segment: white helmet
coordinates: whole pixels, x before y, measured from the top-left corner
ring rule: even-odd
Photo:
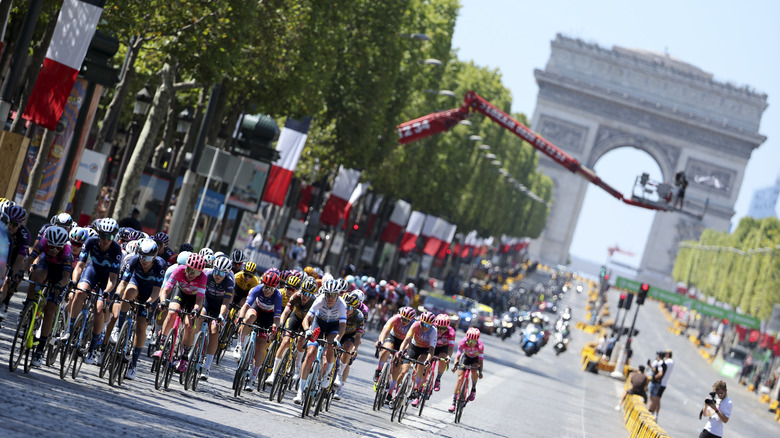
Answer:
[[[128,255],[136,255],[138,251],[138,245],[139,241],[138,240],[134,240],[134,241],[129,242],[126,246],[125,250]]]
[[[63,228],[59,226],[49,226],[45,232],[45,236],[47,243],[53,246],[63,246],[67,243],[69,239],[69,235],[68,231]]]
[[[156,256],[158,249],[158,245],[154,240],[150,239],[142,239],[142,240],[134,242],[138,242],[136,246],[136,251],[139,255],[150,256]]]
[[[387,282],[386,280],[382,280],[379,282],[379,286],[381,287],[385,287],[387,286]]]
[[[356,294],[361,303],[363,303],[365,299],[365,295],[362,290],[358,289],[355,290],[351,292],[355,294]]]
[[[230,271],[232,264],[230,259],[226,255],[221,255],[214,260],[213,267],[215,270],[224,271]]]

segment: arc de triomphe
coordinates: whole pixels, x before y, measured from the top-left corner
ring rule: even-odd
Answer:
[[[748,88],[715,81],[710,73],[664,54],[617,47],[611,49],[558,35],[551,45],[551,55],[544,70],[535,70],[535,77],[539,87],[537,104],[532,120],[534,130],[590,168],[608,151],[622,147],[634,147],[650,154],[661,168],[664,181],[673,181],[676,171],[685,170],[689,184],[685,199],[685,210],[704,215],[701,221],[682,214],[669,212],[656,214],[640,267],[640,278],[671,288],[671,274],[679,241],[687,239],[696,239],[704,228],[727,231],[748,160],[753,150],[767,139],[758,133],[761,116],[767,105],[766,96]],[[551,177],[554,183],[553,203],[544,232],[531,244],[530,255],[549,263],[565,263],[587,187],[587,181],[542,156],[540,160],[540,170]]]

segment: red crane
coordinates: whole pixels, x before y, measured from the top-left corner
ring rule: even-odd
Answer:
[[[403,144],[409,143],[450,129],[461,121],[466,119],[471,111],[478,111],[521,138],[565,168],[574,173],[578,174],[590,182],[601,188],[614,197],[627,204],[653,210],[669,211],[668,206],[658,203],[645,202],[640,198],[627,198],[620,192],[599,178],[593,170],[588,168],[572,157],[499,109],[473,91],[468,91],[464,98],[464,102],[461,107],[431,114],[406,122],[398,126],[399,142]]]
[[[615,252],[623,254],[634,258],[635,254],[628,251],[627,251],[620,249],[616,243],[614,246],[610,247],[607,248],[609,256],[610,257],[612,257]]]

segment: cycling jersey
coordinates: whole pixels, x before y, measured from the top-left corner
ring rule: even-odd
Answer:
[[[346,323],[345,336],[355,334],[357,333],[362,334],[365,332],[364,315],[360,310],[355,309],[352,313],[352,315],[347,317]]]
[[[346,313],[346,305],[342,298],[338,297],[333,307],[327,307],[325,294],[319,296],[309,310],[308,314],[312,315],[325,322],[346,322],[347,318]]]
[[[72,272],[73,258],[71,246],[69,242],[64,245],[60,251],[57,251],[56,255],[51,256],[49,252],[49,244],[46,238],[41,238],[33,248],[29,258],[34,259],[43,254],[42,260],[47,265],[58,265],[62,266],[63,272]]]
[[[173,272],[179,265],[175,264],[172,265],[167,267],[167,268],[164,275],[163,284],[167,284],[168,280]]]
[[[158,257],[160,257],[165,261],[168,266],[175,264],[176,264],[176,255],[172,249],[170,247],[166,246],[164,250],[162,251],[162,255],[158,253]]]
[[[232,272],[227,274],[220,283],[217,283],[213,273],[213,269],[207,269],[203,272],[207,275],[206,293],[206,298],[211,301],[221,301],[226,298],[231,298],[233,293],[235,283]]]
[[[245,296],[247,295],[249,291],[259,284],[259,281],[256,275],[247,273],[244,271],[237,272],[234,277],[235,279],[235,287],[236,295],[239,295],[239,292]]]
[[[438,336],[436,345],[437,347],[446,346],[450,346],[455,347],[456,330],[452,327],[448,326],[446,331],[439,333],[437,332]]]
[[[411,326],[406,335],[407,339],[411,338],[411,345],[422,348],[428,348],[435,345],[437,339],[437,335],[435,326],[431,326],[426,329],[422,327],[420,322],[416,321]]]
[[[206,275],[202,272],[194,279],[191,281],[187,280],[185,272],[186,270],[186,265],[178,265],[165,284],[165,288],[173,290],[174,286],[178,286],[180,291],[184,294],[187,295],[205,296],[205,294],[207,279]]]
[[[484,348],[483,343],[479,340],[473,345],[468,345],[467,342],[468,339],[465,336],[459,343],[457,352],[456,361],[463,354],[467,358],[476,358],[483,359],[484,353]]]
[[[10,245],[8,265],[11,266],[15,261],[17,256],[26,257],[29,251],[30,239],[31,234],[24,224],[20,224],[15,232],[9,236]]]
[[[246,303],[248,304],[257,311],[269,314],[272,313],[275,318],[281,316],[283,306],[281,294],[278,290],[274,290],[274,292],[270,297],[266,297],[263,291],[264,286],[261,284],[252,289],[249,293]]]
[[[98,274],[114,273],[119,274],[120,265],[122,260],[122,254],[120,245],[113,240],[106,251],[101,250],[99,244],[99,237],[95,236],[87,239],[84,244],[81,252],[79,256],[79,261],[85,263],[89,262]]]
[[[403,340],[411,327],[414,320],[409,320],[408,324],[404,324],[403,320],[400,314],[396,314],[389,319],[385,324],[385,328],[389,328],[389,333],[398,339]]]
[[[154,287],[161,287],[163,283],[166,267],[166,263],[159,257],[155,257],[149,269],[145,271],[142,266],[140,256],[136,255],[130,257],[127,262],[126,267],[122,272],[121,280],[130,284],[135,285],[140,295],[148,297],[151,293]]]
[[[301,320],[305,318],[306,314],[313,304],[315,300],[311,298],[304,304],[302,298],[302,293],[299,292],[294,294],[289,300],[286,307],[291,309],[292,313]]]

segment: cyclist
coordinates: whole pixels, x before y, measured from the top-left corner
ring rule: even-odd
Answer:
[[[198,313],[203,304],[208,276],[203,271],[206,267],[206,260],[201,254],[190,254],[187,259],[186,264],[177,266],[161,290],[160,303],[169,302],[169,311],[166,316],[158,346],[164,345],[165,337],[169,330],[173,325],[173,314],[180,309],[186,312]],[[181,357],[185,357],[193,340],[192,325],[192,319],[188,315],[183,318],[184,326],[182,341],[184,348],[184,353]],[[186,361],[179,360],[176,366],[178,372],[186,371]],[[157,350],[152,356],[161,357],[163,350]]]
[[[450,326],[450,319],[448,314],[443,313],[436,316],[435,323],[438,336],[434,356],[444,359],[449,360],[453,353],[455,345],[456,332],[454,328]],[[441,361],[438,364],[438,368],[434,386],[434,391],[440,391],[440,381],[445,368],[445,362]]]
[[[126,378],[131,380],[135,378],[137,361],[145,342],[144,334],[148,325],[147,314],[151,304],[158,298],[167,266],[163,259],[157,256],[159,248],[153,239],[143,239],[138,246],[138,253],[130,258],[126,267],[122,272],[121,280],[117,288],[117,293],[125,300],[132,300],[146,305],[137,307],[134,343],[132,353],[132,359],[126,373]],[[111,342],[117,343],[119,329],[123,324],[130,304],[122,302],[116,302],[112,307],[112,313],[107,328],[107,333],[111,333]],[[114,325],[118,319],[118,326]]]
[[[69,281],[73,267],[73,257],[70,246],[68,233],[65,229],[58,226],[52,226],[47,229],[43,236],[33,248],[24,269],[29,270],[30,266],[34,260],[38,259],[30,274],[30,280],[40,283],[47,283],[51,285],[48,289],[44,311],[44,317],[41,329],[39,342],[33,357],[32,365],[36,367],[41,366],[44,347],[46,346],[59,305],[63,298],[65,288]],[[26,302],[34,299],[40,287],[36,285],[28,290],[28,294]]]
[[[0,288],[4,284],[7,266],[8,252],[10,244],[7,227],[9,220],[5,212],[0,209]]]
[[[268,346],[269,340],[273,338],[274,332],[279,323],[282,310],[282,298],[280,293],[277,289],[280,283],[280,276],[276,270],[269,269],[261,277],[260,284],[251,290],[242,311],[245,315],[244,324],[253,324],[257,321],[257,326],[272,330],[268,332],[262,332],[257,335],[258,340],[255,348],[252,375],[247,381],[245,390],[251,391],[254,385]],[[241,332],[240,341],[241,348],[251,328],[243,325]]]
[[[23,207],[14,204],[10,201],[6,200],[4,210],[9,219],[7,226],[10,244],[9,248],[7,266],[7,280],[3,285],[1,289],[3,298],[2,301],[2,310],[0,310],[0,320],[6,319],[8,306],[11,299],[16,290],[18,283],[23,279],[24,273],[24,264],[29,251],[31,234],[24,224],[27,218],[27,212]]]
[[[169,266],[175,262],[170,262],[171,260],[175,260],[175,254],[172,249],[168,245],[169,241],[169,237],[167,233],[163,232],[157,232],[153,237],[153,239],[156,243],[158,247],[158,252],[157,256],[162,258]]]
[[[314,298],[317,291],[317,281],[312,277],[307,276],[301,287],[301,291],[296,293],[291,296],[280,318],[281,324],[287,329],[294,332],[303,332],[302,322],[314,302]],[[266,383],[272,383],[276,375],[279,365],[284,354],[290,343],[290,335],[286,333],[281,342],[276,354],[273,371],[266,381]],[[301,364],[305,351],[305,339],[302,337],[298,339],[296,346],[295,380],[300,373]]]
[[[413,323],[416,316],[415,310],[410,307],[404,307],[395,315],[386,322],[380,333],[376,345],[377,349],[381,346],[399,351],[401,345]],[[374,382],[378,381],[382,368],[387,360],[390,351],[382,350],[379,355],[379,360],[374,377]],[[391,383],[390,394],[394,388],[394,383],[399,371],[393,367],[393,378]]]
[[[357,290],[345,295],[343,299],[347,307],[347,318],[345,332],[341,341],[343,348],[346,352],[341,355],[341,371],[337,370],[336,379],[334,383],[338,388],[333,397],[338,400],[341,399],[344,385],[348,376],[351,363],[357,355],[357,350],[361,343],[362,337],[365,331],[365,318],[363,312],[359,309],[362,304]]]
[[[230,259],[232,263],[232,272],[235,274],[239,273],[242,269],[243,265],[246,260],[244,253],[240,249],[236,249],[231,252]]]
[[[227,256],[216,257],[214,264],[214,268],[207,272],[207,280],[204,309],[201,313],[213,318],[218,318],[221,325],[225,322],[234,289],[235,283],[233,275],[231,271],[231,261]],[[214,356],[219,345],[219,326],[216,324],[209,324],[209,337],[204,366],[201,374],[200,379],[204,380],[208,380],[210,369]],[[200,320],[196,326],[200,326]]]
[[[162,284],[165,285],[170,277],[178,266],[186,266],[188,258],[193,253],[189,251],[182,251],[176,256],[175,263],[167,267]],[[162,334],[162,325],[167,315],[167,309],[163,306],[161,306],[156,318],[155,318],[153,330],[147,333],[147,339],[151,340],[155,339],[155,334]],[[156,306],[159,302],[155,301],[152,306]]]
[[[470,327],[467,331],[466,335],[459,343],[454,366],[453,367],[453,372],[458,371],[458,376],[454,391],[453,402],[452,406],[447,410],[451,413],[455,411],[458,395],[458,389],[464,377],[464,370],[457,370],[461,356],[463,356],[463,365],[469,365],[478,364],[478,369],[471,369],[471,375],[472,387],[468,400],[472,402],[475,398],[477,378],[483,378],[483,368],[484,348],[483,343],[479,340],[480,336],[480,330],[475,327]]]
[[[283,302],[283,306],[286,306],[289,299],[291,297],[300,290],[304,279],[305,274],[301,271],[295,270],[290,270],[284,282],[284,286],[283,290],[281,290]]]
[[[215,257],[214,252],[212,249],[208,248],[202,248],[198,253],[203,256],[206,262],[207,266],[207,267],[212,268]]]
[[[71,216],[67,212],[63,212],[56,215],[52,216],[49,223],[45,223],[40,229],[34,242],[32,246],[34,246],[45,236],[45,232],[49,227],[54,226],[58,226],[66,230],[66,232],[70,232],[73,225],[73,221]]]
[[[113,240],[119,228],[115,220],[110,218],[100,219],[98,230],[99,236],[87,239],[80,254],[78,263],[73,271],[72,279],[80,290],[76,290],[70,304],[71,328],[64,334],[68,336],[76,317],[82,310],[87,294],[82,290],[102,290],[104,294],[112,293],[116,285],[122,259],[122,253],[119,244]],[[100,335],[103,329],[104,309],[105,304],[102,295],[98,299],[94,316],[92,341],[84,363],[91,364],[95,362],[95,349],[101,345]]]
[[[437,340],[437,334],[436,329],[433,325],[435,320],[434,314],[430,312],[425,312],[420,315],[419,320],[414,322],[407,333],[400,347],[400,351],[406,351],[398,378],[401,379],[409,370],[411,362],[408,358],[419,360],[424,357],[423,362],[427,362],[433,358]],[[414,390],[418,392],[420,384],[424,378],[425,367],[421,365],[416,366]],[[416,407],[418,403],[419,399],[415,397],[412,401],[412,405]]]
[[[77,260],[81,252],[83,245],[89,236],[89,234],[86,229],[78,227],[74,227],[69,233],[69,237],[71,246],[71,250],[74,258],[74,262]]]
[[[259,281],[256,275],[257,265],[253,262],[247,262],[244,266],[243,270],[235,274],[235,284],[232,298],[231,307],[237,309],[238,315],[235,310],[231,310],[230,317],[236,320],[243,320],[245,311],[244,306],[249,293],[253,288],[259,285]],[[236,345],[234,352],[234,358],[240,358],[241,345]]]
[[[336,287],[336,281],[327,281],[320,289],[320,295],[309,310],[302,324],[306,331],[305,337],[310,338],[314,330],[318,327],[320,328],[320,337],[341,346],[340,341],[343,337],[346,329],[347,311],[345,302],[339,296],[339,291]],[[296,396],[293,400],[295,404],[300,404],[302,400],[302,395],[318,346],[317,342],[309,342],[306,359],[301,372],[301,383]],[[335,362],[333,345],[329,345],[327,349],[326,358],[327,365],[322,376],[314,376],[318,378],[326,378],[331,371]]]

